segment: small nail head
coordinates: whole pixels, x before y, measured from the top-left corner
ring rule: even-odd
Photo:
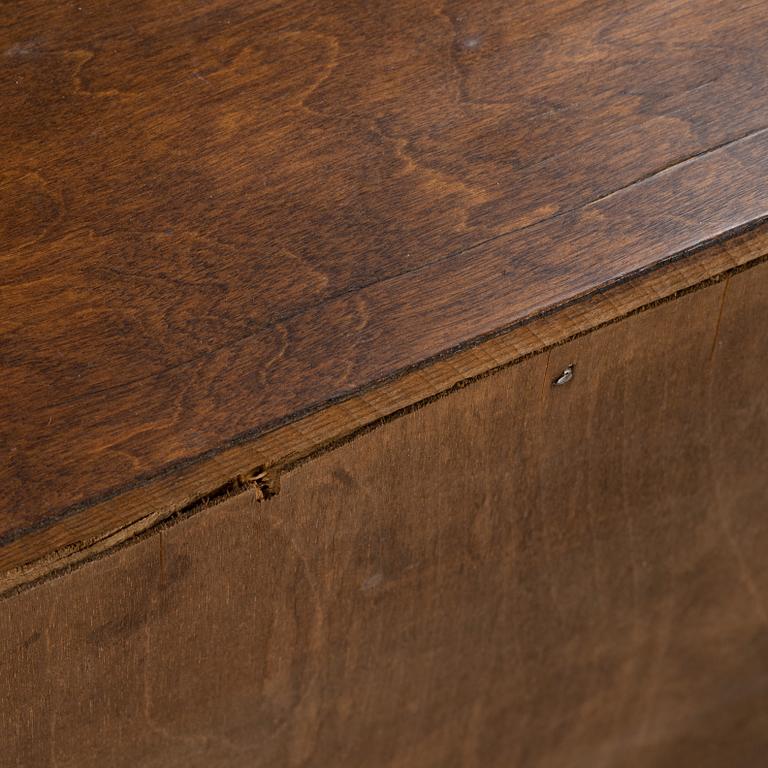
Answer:
[[[564,371],[552,382],[556,386],[561,386],[566,384],[572,380],[574,375],[574,367],[575,366],[571,365],[564,369]]]

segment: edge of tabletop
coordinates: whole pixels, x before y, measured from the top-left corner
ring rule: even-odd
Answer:
[[[106,500],[84,508],[41,529],[34,530],[0,548],[0,596],[6,596],[51,575],[122,544],[160,525],[206,508],[237,493],[250,490],[263,500],[279,492],[279,474],[306,460],[388,420],[502,368],[686,292],[700,288],[768,259],[768,222],[757,222],[719,239],[678,254],[639,273],[548,310],[498,332],[482,337],[359,391],[211,457],[203,457]]]

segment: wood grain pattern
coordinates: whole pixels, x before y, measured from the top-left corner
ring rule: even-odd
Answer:
[[[768,515],[768,387],[768,338],[755,319],[768,313],[768,264],[588,334],[485,378],[285,473],[279,496],[260,503],[250,491],[0,603],[0,723],[6,763],[34,768],[313,767],[430,768],[593,768],[601,766],[672,768],[763,768],[768,741]],[[551,387],[552,378],[573,362],[577,375],[566,387]]]
[[[767,20],[762,2],[648,0],[641,2],[394,0],[386,3],[210,0],[192,4],[149,0],[98,4],[23,0],[4,4],[0,31],[0,269],[0,451],[0,543],[7,545],[247,441],[447,352],[654,268],[677,254],[751,225],[768,215]],[[154,512],[144,507],[121,526]]]
[[[563,342],[599,326],[674,297],[682,291],[695,290],[768,258],[768,227],[764,226],[696,252],[695,257],[676,260],[655,270],[520,325],[507,332],[497,335],[361,392],[242,444],[195,462],[106,501],[88,507],[0,547],[0,595],[113,547],[177,514],[208,504],[210,498],[259,487],[245,478],[263,477],[267,491],[277,488],[281,472],[304,459],[433,396],[446,393],[472,379]]]

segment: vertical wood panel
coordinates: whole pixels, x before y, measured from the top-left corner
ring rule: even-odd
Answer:
[[[612,325],[488,377],[302,465],[283,478],[280,495],[264,503],[245,493],[85,566],[0,602],[0,764],[62,768],[90,766],[542,766],[546,768],[762,766],[768,745],[768,522],[768,386],[768,266],[763,266]],[[571,362],[577,374],[570,384],[553,388],[551,380]]]

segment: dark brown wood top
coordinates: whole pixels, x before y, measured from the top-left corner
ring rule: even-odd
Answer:
[[[0,4],[0,467],[0,543],[5,544],[266,432],[441,355],[631,278],[706,243],[750,227],[768,214],[768,15],[763,1],[705,0],[626,2],[615,0],[308,2],[18,0]]]

